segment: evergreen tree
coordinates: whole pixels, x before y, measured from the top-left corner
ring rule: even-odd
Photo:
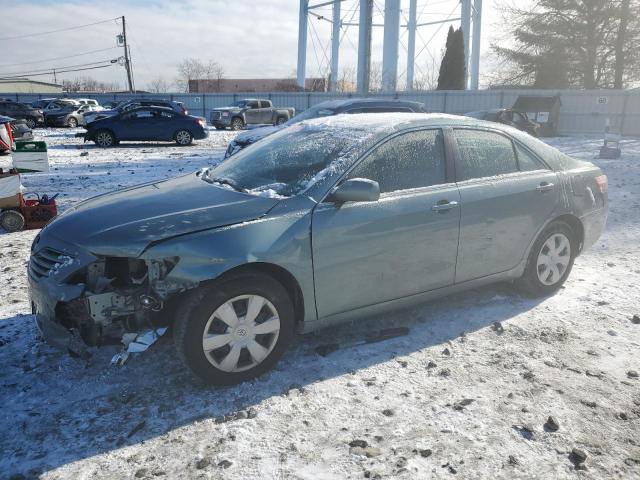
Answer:
[[[557,86],[577,86],[589,89],[598,88],[609,88],[620,84],[619,79],[623,75],[627,82],[640,79],[640,0],[536,0],[530,8],[508,6],[503,9],[505,19],[504,24],[509,26],[511,36],[515,42],[514,46],[492,45],[494,52],[506,62],[499,72],[498,82],[510,84],[535,85],[544,88],[557,88]]]
[[[451,26],[448,32],[445,53],[442,60],[438,81],[438,90],[464,90],[466,81],[466,71],[464,51],[464,36],[461,28],[455,30]]]

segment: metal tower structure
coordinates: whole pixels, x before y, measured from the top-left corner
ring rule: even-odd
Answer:
[[[341,28],[351,26],[358,26],[359,31],[358,40],[357,82],[358,93],[368,94],[370,67],[372,27],[384,27],[383,45],[382,86],[384,92],[393,92],[397,90],[399,44],[401,28],[406,28],[408,33],[406,82],[406,90],[413,90],[416,52],[416,32],[421,27],[460,21],[465,41],[465,56],[467,76],[467,85],[472,89],[478,89],[479,79],[482,9],[482,0],[460,0],[460,17],[434,21],[418,23],[417,0],[408,0],[409,7],[407,24],[401,24],[401,0],[384,0],[384,23],[375,25],[372,20],[373,0],[359,0],[359,23],[342,22],[341,13],[341,3],[346,0],[328,0],[310,5],[310,0],[300,0],[297,75],[297,84],[301,88],[305,89],[308,18],[310,14],[332,23],[329,88],[332,92],[336,90],[338,76]],[[332,5],[332,19],[328,20],[316,14],[313,10]]]

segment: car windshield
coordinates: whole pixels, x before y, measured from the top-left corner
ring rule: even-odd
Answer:
[[[351,164],[358,153],[376,131],[375,129],[351,128],[319,124],[300,123],[268,137],[261,141],[243,150],[215,168],[206,171],[202,176],[203,180],[226,185],[234,189],[263,196],[276,197],[287,197],[301,193],[326,176],[344,172]]]
[[[285,123],[288,125],[292,125],[300,122],[306,120],[327,116],[331,116],[335,114],[335,110],[327,107],[321,104],[310,108],[298,114]]]
[[[233,107],[241,107],[241,108],[246,106],[248,102],[244,100],[241,100],[239,101],[234,102],[230,105]]]

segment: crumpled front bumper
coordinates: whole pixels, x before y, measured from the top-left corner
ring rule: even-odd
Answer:
[[[64,280],[96,259],[93,255],[57,241],[53,244],[47,242],[46,250],[60,252],[63,258],[69,260],[62,261],[58,267],[53,269],[46,275],[35,274],[31,266],[27,266],[28,285],[30,302],[37,326],[46,342],[61,349],[73,351],[80,354],[87,348],[77,332],[71,330],[62,323],[63,319],[59,317],[57,306],[62,302],[67,303],[79,298],[84,294],[84,283],[74,284],[65,283]],[[45,249],[36,246],[32,253],[33,256]]]

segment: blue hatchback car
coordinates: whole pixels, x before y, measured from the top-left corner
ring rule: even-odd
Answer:
[[[141,107],[122,112],[115,116],[101,119],[92,122],[87,125],[87,132],[82,135],[86,141],[93,141],[100,147],[104,148],[113,146],[122,141],[174,141],[179,145],[189,145],[194,140],[208,138],[208,130],[205,121],[198,117],[182,114],[171,109],[160,107]]]

